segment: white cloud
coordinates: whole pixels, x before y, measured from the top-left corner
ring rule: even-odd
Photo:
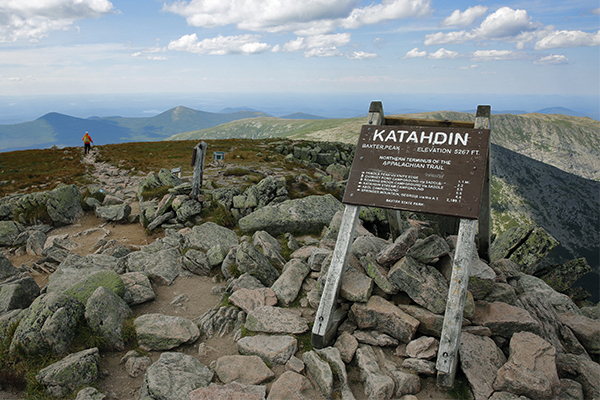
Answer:
[[[472,24],[475,20],[483,15],[487,12],[487,7],[480,5],[469,8],[463,12],[457,9],[448,17],[443,20],[440,25],[442,27],[455,26],[466,27]]]
[[[368,53],[361,51],[351,51],[346,54],[347,59],[360,60],[364,60],[377,58],[379,56],[375,53]]]
[[[562,55],[556,55],[553,54],[543,57],[533,63],[540,64],[559,65],[564,64],[568,64],[569,62],[568,58],[566,56]]]
[[[319,35],[304,37],[300,37],[286,43],[282,46],[277,46],[273,48],[273,52],[295,52],[304,51],[304,55],[307,57],[314,57],[337,56],[342,55],[338,47],[347,45],[351,39],[351,35],[348,33],[339,33],[341,34],[323,35]]]
[[[406,55],[402,58],[416,58],[425,57],[427,56],[427,52],[425,51],[419,51],[419,49],[417,48],[413,48],[413,49],[406,53]]]
[[[600,7],[596,8],[591,10],[592,14],[599,15],[600,15]]]
[[[542,37],[535,45],[535,50],[540,50],[556,48],[574,47],[593,46],[600,45],[600,31],[593,33],[589,33],[581,31],[566,31],[554,31]]]
[[[245,55],[261,53],[267,51],[271,46],[265,43],[259,42],[259,37],[255,35],[222,36],[220,35],[214,38],[209,38],[199,41],[196,34],[182,36],[180,39],[171,41],[167,48],[170,50],[185,51],[201,55],[207,54],[212,55],[245,54]]]
[[[461,55],[458,52],[454,51],[447,50],[443,48],[440,48],[439,50],[434,53],[430,53],[428,57],[428,58],[433,59],[450,59],[457,58]]]
[[[390,20],[428,15],[431,11],[430,0],[384,0],[379,4],[372,4],[362,8],[355,8],[356,0],[309,0],[305,1],[289,0],[192,0],[168,3],[163,6],[163,11],[171,12],[185,17],[189,25],[200,27],[212,27],[234,25],[239,29],[260,32],[292,32],[303,36],[330,33],[337,28],[353,29]]]
[[[424,43],[426,45],[449,44],[458,44],[463,43],[467,41],[476,39],[474,35],[464,30],[460,31],[446,33],[440,32],[433,34],[427,34]]]
[[[502,7],[493,13],[487,16],[480,26],[469,31],[465,30],[445,33],[441,32],[433,34],[426,35],[425,45],[448,44],[457,44],[469,41],[494,40],[501,40],[522,42],[528,32],[534,32],[540,28],[540,24],[532,22],[526,10],[515,10],[508,7]],[[529,36],[530,41],[534,36]]]
[[[468,70],[475,69],[479,68],[479,65],[475,64],[471,64],[473,65],[467,66],[459,67],[459,69],[464,70]]]
[[[480,50],[473,53],[471,59],[478,61],[488,61],[507,60],[525,59],[527,56],[523,53],[516,52],[512,50]]]
[[[475,31],[475,36],[487,39],[501,39],[515,37],[524,32],[532,31],[539,27],[539,24],[533,23],[526,10],[514,10],[508,7],[503,7],[489,15]]]
[[[107,0],[15,0],[0,2],[0,42],[13,42],[23,39],[38,41],[54,30],[66,30],[78,20],[89,18],[96,18],[113,12],[113,4]]]

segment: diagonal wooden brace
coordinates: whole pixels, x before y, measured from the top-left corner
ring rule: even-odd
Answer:
[[[331,263],[327,275],[326,281],[321,298],[313,327],[311,340],[313,347],[320,349],[331,345],[336,336],[337,328],[345,316],[345,311],[337,308],[337,298],[343,275],[344,269],[348,259],[358,220],[360,210],[360,206],[346,205]]]

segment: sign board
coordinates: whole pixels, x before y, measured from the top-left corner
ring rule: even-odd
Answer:
[[[480,201],[485,175],[489,144],[490,129],[408,126],[364,125],[361,131],[344,196],[343,203],[445,215],[473,219],[478,217]]]
[[[213,160],[224,160],[225,154],[224,152],[220,151],[214,151],[213,154]]]

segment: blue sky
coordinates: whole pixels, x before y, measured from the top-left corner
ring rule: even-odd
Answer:
[[[132,0],[0,0],[0,96],[131,93],[336,93],[400,94],[409,98],[411,94],[435,93],[464,95],[480,93],[502,96],[600,96],[600,5],[598,1],[563,0],[487,1],[385,0],[379,1],[339,0],[194,0],[173,1]]]

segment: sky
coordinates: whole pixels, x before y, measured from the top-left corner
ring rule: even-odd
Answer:
[[[155,97],[177,93],[236,93],[247,96],[257,93],[277,95],[280,102],[295,94],[350,96],[398,95],[409,105],[412,96],[440,95],[451,105],[453,99],[485,93],[485,100],[535,98],[590,100],[596,113],[600,94],[600,3],[596,0],[509,0],[498,2],[479,0],[376,0],[191,0],[169,1],[135,0],[0,0],[0,96],[35,96],[132,94],[151,94]],[[555,106],[570,106],[566,101]]]

